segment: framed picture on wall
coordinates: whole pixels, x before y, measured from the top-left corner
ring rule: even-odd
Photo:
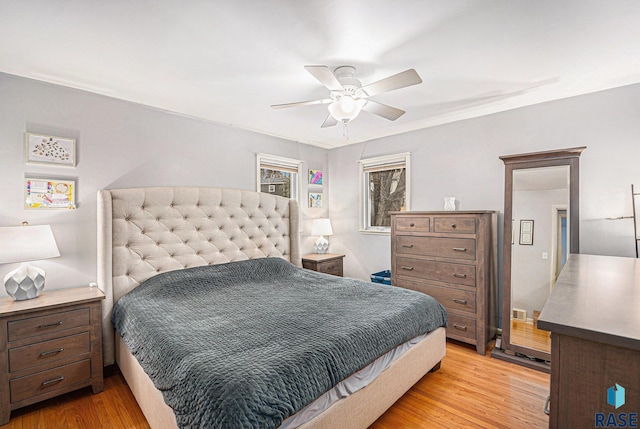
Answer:
[[[76,190],[75,181],[71,180],[34,178],[25,178],[24,192],[25,198],[25,208],[30,209],[76,209]]]
[[[309,170],[309,184],[312,185],[322,185],[323,183],[323,172],[319,170]]]
[[[533,245],[534,221],[532,220],[520,220],[520,234],[519,245]]]
[[[76,140],[74,139],[37,134],[29,133],[25,133],[26,159],[26,163],[31,164],[42,164],[71,167],[76,167]]]
[[[321,208],[323,205],[322,197],[322,193],[313,192],[309,192],[309,207],[312,208]]]

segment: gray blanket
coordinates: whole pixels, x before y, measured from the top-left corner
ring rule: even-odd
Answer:
[[[447,324],[446,312],[435,299],[414,291],[351,279],[345,279],[298,268],[280,258],[264,258],[162,273],[148,280],[120,299],[114,308],[112,319],[115,328],[174,411],[180,428],[274,428],[340,381],[403,342]]]

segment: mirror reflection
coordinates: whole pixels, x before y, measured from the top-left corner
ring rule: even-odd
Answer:
[[[544,305],[567,258],[569,251],[569,193],[570,168],[567,164],[559,166],[518,169],[513,171],[511,268],[511,343],[545,352],[550,352],[550,337],[548,331],[541,330],[536,327],[537,318]]]

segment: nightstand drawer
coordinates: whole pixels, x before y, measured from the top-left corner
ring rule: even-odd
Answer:
[[[14,372],[33,367],[47,363],[90,352],[90,333],[87,332],[79,334],[20,347],[9,350],[9,371]]]
[[[68,311],[42,316],[22,319],[8,322],[8,340],[13,341],[45,334],[54,333],[81,326],[88,326],[90,323],[90,314],[89,307],[75,310]]]
[[[91,377],[90,359],[86,359],[78,362],[19,378],[10,381],[10,387],[11,403],[14,403],[68,387],[77,383],[88,382]]]
[[[342,276],[343,272],[343,266],[342,259],[338,259],[330,261],[324,262],[318,264],[318,272],[320,272],[340,276]]]

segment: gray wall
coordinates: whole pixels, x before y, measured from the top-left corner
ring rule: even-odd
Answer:
[[[302,187],[303,224],[302,251],[311,251],[315,237],[308,237],[312,218],[330,215],[335,235],[330,238],[332,252],[345,253],[345,275],[368,280],[370,273],[390,268],[390,237],[358,233],[358,159],[407,151],[412,153],[412,210],[442,210],[444,196],[456,196],[459,209],[503,210],[504,167],[498,156],[503,155],[587,145],[580,162],[581,252],[634,257],[632,220],[609,220],[605,218],[631,215],[630,185],[634,183],[640,187],[640,84],[458,122],[360,144],[349,145],[329,151],[227,126],[180,116],[154,109],[101,96],[0,73],[0,170],[4,184],[0,199],[0,226],[18,225],[24,219],[33,224],[51,224],[62,254],[60,258],[38,262],[48,273],[48,289],[84,285],[96,279],[95,194],[98,189],[136,186],[195,185],[255,189],[255,152],[261,152],[305,160],[304,175],[309,168],[324,170],[325,208],[305,209],[308,188]],[[28,174],[77,179],[78,210],[27,210],[23,208],[23,178]],[[78,166],[74,169],[24,165],[24,135],[25,131],[78,138]],[[0,275],[4,276],[14,265],[0,266]]]
[[[635,257],[632,219],[607,221],[607,217],[627,216],[632,214],[630,184],[640,187],[640,85],[632,85],[588,95],[546,103],[474,119],[457,122],[365,143],[330,150],[331,182],[330,214],[336,235],[332,237],[333,250],[346,253],[345,275],[367,279],[370,273],[390,268],[390,236],[366,235],[358,232],[358,169],[356,161],[363,158],[411,151],[411,210],[442,210],[445,196],[455,196],[461,210],[504,210],[504,165],[498,156],[581,146],[587,147],[580,160],[580,236],[582,253]],[[499,219],[499,242],[502,243],[502,214]],[[499,246],[500,271],[502,250]]]
[[[0,198],[0,226],[17,226],[23,219],[33,224],[51,224],[62,257],[38,262],[47,272],[46,288],[55,289],[84,285],[96,280],[96,191],[105,188],[183,185],[208,186],[256,190],[255,154],[259,152],[304,160],[303,177],[309,168],[324,170],[327,182],[330,178],[326,150],[231,127],[177,115],[151,108],[85,92],[0,73],[0,168],[2,183]],[[26,174],[77,180],[77,210],[24,210],[23,183]],[[40,133],[77,139],[77,168],[25,165],[24,132]],[[301,202],[304,219],[303,224],[302,251],[311,251],[315,237],[308,237],[311,217],[327,216],[328,205],[321,209],[305,208],[307,188],[302,177]],[[0,276],[4,276],[18,264],[0,265]],[[324,189],[326,199],[329,190],[325,184]],[[4,289],[0,287],[0,295],[6,295]]]

